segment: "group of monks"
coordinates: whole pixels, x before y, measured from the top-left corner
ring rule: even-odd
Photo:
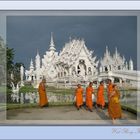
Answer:
[[[121,109],[120,100],[119,102],[120,95],[119,91],[117,87],[117,85],[113,84],[112,83],[110,79],[108,79],[107,91],[108,103],[108,113],[110,117],[111,118],[113,123],[114,123],[115,119],[120,118],[121,118],[122,114],[121,116]],[[96,106],[94,107],[101,107],[103,110],[105,106],[104,91],[105,91],[104,88],[104,83],[105,82],[101,81],[99,86],[97,90],[97,94],[96,95],[93,88],[93,84],[91,81],[86,89],[86,102],[85,100],[86,105],[86,109],[87,109],[91,112],[93,112],[93,104],[92,95],[96,96]],[[83,103],[83,89],[80,84],[78,84],[76,89],[75,92],[76,102],[76,106],[78,110],[82,107]]]
[[[112,83],[110,79],[108,79],[107,91],[108,103],[108,113],[114,124],[115,119],[120,118],[121,118],[121,107],[119,99],[120,98],[120,94],[118,89],[116,85]],[[105,106],[104,91],[105,91],[104,87],[104,83],[105,82],[101,81],[99,86],[97,90],[97,94],[95,94],[93,87],[93,82],[90,82],[86,89],[86,101],[85,99],[86,106],[86,110],[90,110],[88,111],[93,112],[93,101],[92,96],[94,95],[96,98],[96,107],[101,107],[103,110]],[[46,88],[45,83],[46,85],[46,81],[44,78],[41,83],[40,83],[38,88],[39,96],[39,105],[40,107],[44,107],[48,106],[48,101],[46,93]],[[76,89],[75,92],[76,102],[76,106],[78,110],[84,105],[83,98],[84,91],[81,85],[82,84],[78,84]]]
[[[97,95],[95,95],[93,87],[93,82],[90,82],[87,88],[86,89],[86,102],[85,100],[86,105],[86,109],[90,111],[91,112],[93,112],[93,100],[92,98],[94,93],[94,96],[98,96],[97,97],[96,103],[99,107],[100,105],[103,110],[105,105],[104,92],[104,85],[103,81],[101,81],[99,86],[98,88]],[[83,89],[80,84],[78,84],[76,89],[75,92],[76,102],[76,106],[78,110],[82,107],[83,103]]]
[[[92,84],[94,83],[90,82],[88,87],[86,89],[86,105],[87,109],[89,109],[92,113],[93,103],[92,99],[92,95],[94,91],[94,90],[92,86],[94,85]],[[76,106],[78,110],[82,107],[83,103],[83,93],[84,91],[80,84],[78,84],[76,89],[75,92],[76,102]]]

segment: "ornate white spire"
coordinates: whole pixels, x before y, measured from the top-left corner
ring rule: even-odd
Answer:
[[[130,62],[132,62],[132,58],[130,56]]]
[[[32,59],[31,58],[30,65],[30,70],[33,70],[34,68]]]
[[[36,69],[40,68],[40,56],[37,48],[37,53],[35,62],[36,64]]]
[[[125,67],[127,71],[128,69],[128,64],[126,60]]]
[[[125,62],[125,57],[123,55],[123,62]]]
[[[24,76],[24,68],[22,64],[20,67],[20,78],[21,82],[20,86],[24,86],[23,78]]]
[[[129,70],[133,70],[134,69],[133,66],[133,62],[130,56],[129,65]]]
[[[53,38],[53,33],[51,31],[51,37],[50,46],[49,50],[51,51],[55,51],[55,49],[56,51],[55,46]]]
[[[39,52],[37,48],[37,53],[36,58],[40,58]]]
[[[108,46],[106,46],[106,52],[105,53],[107,57],[109,55]]]
[[[115,56],[117,59],[118,55],[118,51],[116,46],[115,51]]]

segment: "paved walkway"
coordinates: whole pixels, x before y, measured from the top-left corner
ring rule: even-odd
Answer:
[[[63,124],[75,125],[79,124],[86,125],[110,125],[112,124],[110,119],[108,116],[108,114],[107,109],[103,110],[99,109],[93,109],[93,112],[86,111],[84,107],[78,111],[74,106],[53,106],[55,107],[43,108],[44,109],[38,108],[30,108],[22,109],[8,110],[7,113],[7,123],[14,124],[35,124],[39,125],[54,124],[58,125]],[[123,116],[121,120],[117,120],[116,123],[117,124],[119,125],[124,124],[124,125],[135,124],[140,123],[137,119],[137,116],[129,112],[123,111]]]

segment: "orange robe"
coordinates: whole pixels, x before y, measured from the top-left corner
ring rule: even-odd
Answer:
[[[102,106],[102,108],[105,104],[104,95],[104,87],[105,86],[101,85],[98,87],[97,96],[97,101],[96,102],[97,104]]]
[[[83,89],[81,88],[77,88],[75,93],[76,95],[76,106],[79,107],[82,105],[83,105]]]
[[[108,111],[109,115],[112,119],[121,118],[122,114],[121,107],[119,99],[120,98],[120,94],[118,90],[115,90],[115,93],[110,99],[108,107]]]
[[[107,89],[108,99],[113,90],[113,84],[111,83],[107,86]]]
[[[46,89],[45,85],[41,82],[39,85],[38,91],[39,93],[39,106],[42,107],[48,104],[48,101],[46,93]]]
[[[92,96],[93,90],[94,92],[93,88],[88,86],[86,89],[86,106],[90,109],[92,109],[93,105]]]

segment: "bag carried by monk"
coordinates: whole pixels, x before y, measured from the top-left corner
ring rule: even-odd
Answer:
[[[118,97],[114,97],[113,99],[114,103],[119,103],[119,101]]]

